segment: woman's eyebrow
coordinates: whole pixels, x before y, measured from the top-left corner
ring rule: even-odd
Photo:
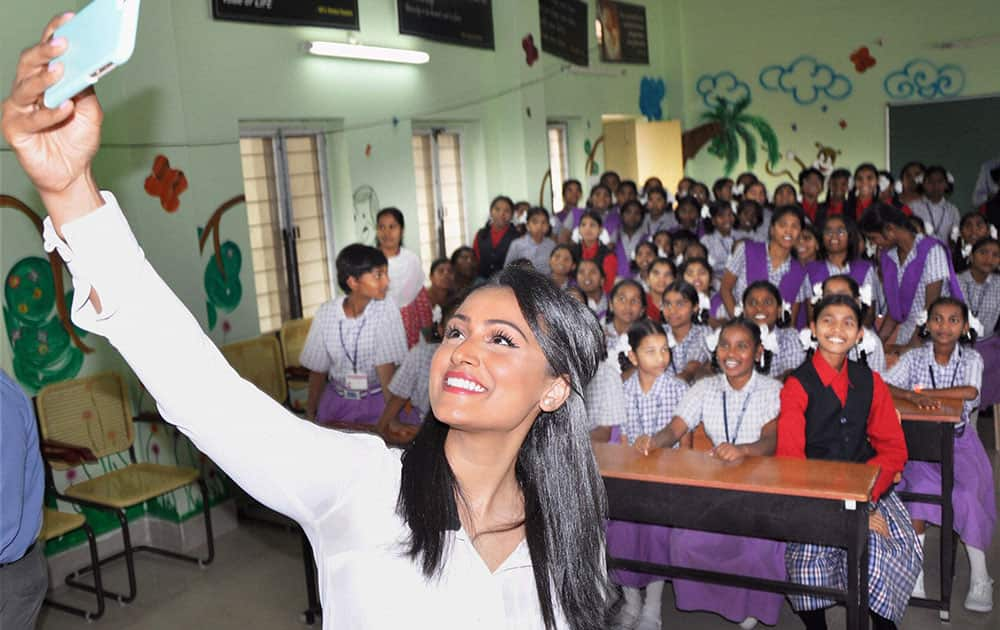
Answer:
[[[520,336],[526,340],[528,339],[527,335],[521,330],[521,328],[514,323],[510,321],[502,319],[489,319],[484,322],[491,325],[501,324],[513,328]],[[455,313],[452,317],[452,319],[458,319],[466,323],[471,321],[469,317],[460,313]]]

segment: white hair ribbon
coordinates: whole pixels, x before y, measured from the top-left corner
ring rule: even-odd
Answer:
[[[743,315],[743,307],[742,303],[738,303],[735,305],[734,312],[734,317],[739,317]]]
[[[709,207],[707,204],[703,204],[701,208],[701,217],[704,219],[711,220],[711,212]]]
[[[779,348],[777,335],[775,330],[770,329],[767,325],[760,326],[761,336],[761,342],[765,350],[767,350],[775,354],[778,352]]]
[[[699,310],[710,310],[711,306],[711,301],[708,295],[704,293],[699,292]]]
[[[885,191],[890,189],[891,184],[889,179],[887,176],[880,174],[878,178],[878,186],[880,191]]]
[[[873,301],[873,290],[870,284],[863,284],[859,289],[859,298],[862,303],[867,306],[871,308]]]
[[[877,254],[878,249],[876,245],[869,239],[865,239],[865,252],[867,257],[872,258]]]
[[[812,292],[811,303],[815,305],[817,303],[822,299],[823,295],[823,284],[819,282],[812,284]]]
[[[440,305],[435,305],[432,310],[432,322],[438,325],[441,321],[443,316],[442,309]]]
[[[896,194],[902,194],[903,190],[903,185],[901,180],[897,180],[894,185],[893,188]]]
[[[791,316],[791,312],[792,306],[786,301],[782,301],[782,310],[790,316]]]
[[[950,232],[950,240],[957,242],[960,238],[960,228],[958,224],[954,224]]]
[[[878,343],[876,335],[865,332],[858,342],[859,349],[864,352],[865,352],[866,356],[871,356],[876,350],[876,344]]]
[[[732,194],[736,196],[742,196],[745,190],[744,185],[737,183],[732,186]]]
[[[926,220],[923,220],[922,223],[923,223],[924,233],[928,235],[934,235],[934,230],[932,224]]]
[[[996,239],[998,238],[998,231],[996,225],[991,224],[989,230],[989,231],[991,238]]]
[[[947,182],[951,185],[954,185],[955,180],[954,179],[953,175],[948,171],[946,171],[946,178]]]
[[[970,329],[974,330],[979,338],[984,335],[984,326],[980,320],[970,311],[969,314],[969,323]]]
[[[683,264],[684,260],[684,256],[683,254],[679,254],[674,258],[674,262],[676,266],[679,266]]]
[[[967,243],[962,246],[961,251],[961,255],[963,259],[967,260],[970,258],[973,247],[973,245]]]
[[[663,258],[669,258],[669,254],[661,247],[657,246],[658,253],[658,257]]]
[[[708,349],[710,353],[714,353],[717,347],[720,335],[720,329],[715,329],[713,332],[705,337],[705,344]]]
[[[815,350],[817,347],[817,342],[813,337],[810,329],[804,327],[799,333],[799,339],[804,349],[809,350]]]
[[[672,331],[673,330],[667,330],[667,335],[668,345],[671,350],[675,348],[678,344],[676,339]]]
[[[915,320],[916,326],[925,326],[927,322],[928,318],[928,314],[926,310],[919,312]]]
[[[918,173],[914,178],[914,182],[918,185],[922,185],[924,181],[924,174],[922,173]]]

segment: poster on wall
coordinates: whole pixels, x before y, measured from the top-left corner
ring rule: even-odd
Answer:
[[[588,66],[588,27],[587,4],[579,0],[539,0],[540,23],[542,50],[547,53],[579,66]]]
[[[213,17],[217,20],[239,21],[281,25],[307,25],[355,30],[359,29],[358,0],[212,0]]]
[[[598,17],[601,25],[601,57],[603,62],[620,63],[649,64],[648,41],[645,7],[612,0],[597,0]]]
[[[400,34],[407,34],[447,43],[486,49],[494,50],[494,31],[492,11],[492,0],[397,0],[399,27]]]

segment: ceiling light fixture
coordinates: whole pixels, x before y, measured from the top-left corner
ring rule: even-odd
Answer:
[[[426,64],[430,58],[428,53],[421,51],[346,43],[319,41],[308,42],[307,50],[310,54],[333,57],[362,60],[412,64]]]

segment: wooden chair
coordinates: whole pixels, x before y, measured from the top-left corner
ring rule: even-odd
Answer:
[[[292,391],[299,391],[308,389],[309,370],[299,363],[299,357],[304,347],[307,336],[312,323],[312,318],[291,320],[284,322],[279,332],[279,337],[283,353],[286,379],[290,395],[289,400],[289,406],[296,412],[304,413],[305,409],[301,407],[302,397],[292,395]]]
[[[103,615],[105,608],[100,566],[95,536],[93,531],[82,514],[62,512],[45,507],[43,514],[43,525],[40,540],[46,542],[82,528],[87,537],[91,561],[91,569],[94,575],[95,594],[97,602],[95,611],[89,611],[53,600],[47,597],[44,601],[45,605],[82,617],[88,621],[96,620]]]
[[[126,595],[105,590],[96,580],[96,567],[85,567],[66,579],[68,586],[117,599],[121,604],[133,601],[137,591],[133,556],[136,551],[146,551],[203,565],[210,564],[215,557],[207,486],[196,469],[137,462],[133,446],[134,430],[127,390],[120,376],[111,372],[61,382],[44,387],[37,396],[38,417],[43,440],[88,452],[94,459],[128,451],[130,463],[124,467],[70,486],[56,496],[71,503],[113,513],[118,519],[123,537],[124,550],[99,560],[97,567],[125,556],[130,590]],[[202,494],[208,554],[203,559],[147,545],[133,546],[129,531],[126,509],[195,482],[199,484]],[[64,459],[45,457],[53,469],[64,470],[76,465]],[[92,571],[95,575],[95,584],[91,585],[75,579]]]
[[[280,404],[285,405],[287,398],[287,387],[282,349],[276,337],[272,334],[266,334],[259,337],[226,345],[221,348],[221,352],[238,373]]]

